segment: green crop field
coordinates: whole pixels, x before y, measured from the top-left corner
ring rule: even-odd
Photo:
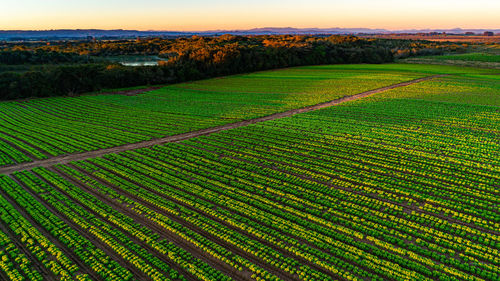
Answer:
[[[425,76],[421,69],[403,66],[385,70],[379,67],[366,65],[361,67],[351,66],[306,67],[256,73],[168,86],[158,90],[136,96],[114,95],[92,95],[76,97],[60,97],[19,101],[0,102],[0,166],[26,162],[38,159],[45,159],[52,156],[96,150],[168,136],[262,116],[331,100],[341,97]]]
[[[500,55],[497,47],[493,46],[489,48],[481,49],[481,52],[468,53],[460,54],[444,55],[432,56],[426,56],[413,58],[409,58],[402,61],[413,63],[420,63],[427,64],[431,63],[435,64],[456,65],[456,66],[483,67],[491,68],[500,69]]]
[[[441,65],[405,64],[313,66],[260,72],[172,85],[140,95],[93,95],[0,102],[0,162],[5,173],[0,175],[0,279],[9,280],[339,280],[500,280],[500,78],[498,70]],[[304,107],[432,75],[445,75],[384,91],[333,106],[202,135],[195,135],[180,141],[99,154],[99,150],[204,129]],[[84,152],[88,157],[70,158]],[[22,165],[38,160],[28,168]]]
[[[500,55],[491,54],[479,53],[464,53],[466,54],[448,55],[438,56],[432,57],[432,59],[441,60],[454,60],[471,61],[492,62],[500,63]]]

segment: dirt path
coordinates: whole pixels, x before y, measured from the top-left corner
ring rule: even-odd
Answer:
[[[114,147],[81,153],[57,156],[52,158],[14,165],[0,168],[0,174],[10,174],[14,172],[39,167],[49,167],[58,164],[64,164],[73,161],[83,160],[89,158],[99,157],[106,154],[115,153],[167,143],[180,141],[204,135],[207,135],[221,131],[232,129],[266,121],[278,119],[298,114],[338,105],[350,101],[362,98],[378,93],[384,92],[396,88],[403,87],[441,77],[448,75],[434,75],[396,84],[357,94],[314,105],[273,114],[266,116],[242,121],[190,132],[141,142],[128,144]]]

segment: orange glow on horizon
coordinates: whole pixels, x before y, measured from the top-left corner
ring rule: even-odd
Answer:
[[[169,4],[159,0],[144,0],[142,2],[126,0],[114,0],[100,1],[96,0],[76,1],[48,0],[49,1],[18,0],[21,4],[5,6],[0,11],[0,29],[9,30],[79,29],[126,29],[149,30],[196,31],[223,29],[228,30],[264,27],[331,28],[337,27],[346,28],[380,28],[392,30],[401,29],[450,28],[500,28],[498,17],[500,13],[500,1],[477,0],[472,4],[464,0],[425,0],[406,2],[391,0],[352,0],[348,1],[332,0],[313,0],[305,1],[291,0],[285,5],[275,0],[255,0],[249,3],[237,0],[229,2],[222,0],[215,1],[185,0],[185,4]]]

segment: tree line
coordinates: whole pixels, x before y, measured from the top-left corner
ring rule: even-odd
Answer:
[[[394,42],[400,40],[366,39],[350,36],[313,37],[309,36],[240,36],[224,35],[217,37],[202,37],[194,36],[190,38],[164,39],[159,38],[131,41],[103,42],[78,42],[43,45],[32,44],[19,46],[3,45],[0,54],[0,63],[9,64],[52,64],[52,66],[21,72],[6,71],[0,73],[0,99],[11,99],[68,95],[96,91],[103,89],[130,87],[134,86],[175,83],[212,77],[277,68],[306,65],[366,63],[380,63],[393,62],[396,51],[407,50],[409,54],[419,51],[435,49],[439,52],[452,49],[447,45],[441,45],[428,48],[422,43],[416,45],[408,42]],[[157,55],[166,59],[157,66],[137,67],[127,67],[107,62],[101,59],[111,55]]]

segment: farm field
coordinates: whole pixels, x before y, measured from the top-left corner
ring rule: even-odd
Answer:
[[[500,55],[489,54],[479,53],[465,53],[467,54],[449,55],[438,56],[434,57],[434,59],[443,60],[457,60],[472,61],[493,62],[499,63],[500,61]]]
[[[418,67],[393,66],[394,69],[385,70],[378,66],[341,66],[305,67],[255,73],[174,85],[136,96],[114,95],[94,95],[75,97],[60,97],[20,101],[0,102],[0,166],[11,165],[55,156],[101,149],[178,134],[262,116],[332,100],[344,96],[358,93],[430,75]],[[445,70],[451,72],[458,70],[450,68]]]
[[[498,47],[495,48],[491,47],[491,48],[478,52],[459,54],[449,55],[429,56],[405,59],[404,62],[417,63],[430,64],[428,63],[441,64],[475,67],[482,67],[489,68],[500,69],[500,56]]]
[[[137,142],[235,122],[320,103],[382,87],[433,75],[449,75],[393,89],[331,107],[170,143],[13,172],[0,175],[0,279],[11,280],[392,280],[500,280],[500,78],[498,70],[436,65],[406,64],[312,66],[254,73],[174,85],[136,96],[102,95],[42,99],[0,103],[0,135],[3,166]]]

